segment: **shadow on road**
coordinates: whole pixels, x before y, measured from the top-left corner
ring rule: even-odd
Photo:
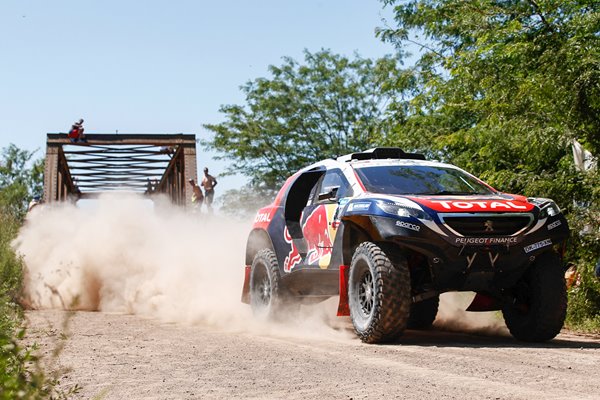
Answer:
[[[440,329],[433,329],[424,331],[408,330],[394,343],[389,345],[410,345],[426,347],[458,347],[483,348],[487,347],[496,348],[549,348],[596,349],[600,349],[600,338],[596,337],[589,337],[581,336],[569,333],[562,333],[552,340],[547,342],[539,343],[531,343],[518,341],[511,336],[469,333],[439,330]]]

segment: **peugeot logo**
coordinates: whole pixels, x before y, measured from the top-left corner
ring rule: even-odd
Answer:
[[[494,230],[493,225],[493,221],[489,220],[488,220],[484,222],[485,232],[493,232]]]

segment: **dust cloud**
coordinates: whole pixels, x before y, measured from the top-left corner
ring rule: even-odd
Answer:
[[[357,340],[348,318],[336,317],[337,297],[315,306],[302,306],[300,313],[291,320],[270,324],[254,319],[249,306],[240,302],[244,271],[244,254],[247,236],[252,222],[229,219],[223,216],[203,214],[199,215],[168,205],[168,201],[157,201],[155,206],[138,196],[103,196],[91,205],[81,207],[65,204],[34,209],[13,245],[24,258],[27,268],[25,280],[24,302],[31,309],[69,309],[134,314],[167,322],[210,325],[221,329],[279,336],[323,338],[330,340]],[[502,318],[494,313],[472,313],[464,311],[474,295],[462,293],[448,293],[441,296],[440,309],[434,325],[439,329],[484,334],[508,334]]]
[[[469,312],[465,311],[468,307],[475,296],[474,292],[449,292],[443,293],[440,297],[440,304],[437,316],[433,326],[439,329],[460,332],[465,332],[482,335],[497,336],[509,336],[510,334],[499,311],[485,312]]]
[[[336,303],[326,302],[319,307],[304,310],[298,318],[281,324],[268,324],[253,319],[250,307],[240,302],[244,272],[244,254],[247,236],[251,227],[250,221],[231,220],[223,216],[190,213],[159,200],[154,208],[151,202],[134,195],[103,196],[90,206],[79,207],[69,204],[34,209],[13,245],[24,258],[26,269],[24,301],[31,309],[69,309],[134,314],[170,322],[193,324],[207,324],[222,329],[238,331],[250,331],[276,335],[325,337],[334,340],[353,336],[334,320]]]

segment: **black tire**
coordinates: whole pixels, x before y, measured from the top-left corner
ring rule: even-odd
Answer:
[[[439,306],[439,295],[436,296],[411,305],[410,314],[408,322],[408,329],[427,329],[431,327],[436,317]]]
[[[411,293],[410,274],[406,260],[401,256],[394,254],[393,248],[389,247],[379,246],[371,242],[364,242],[355,249],[350,268],[349,277],[349,302],[351,319],[356,333],[363,342],[370,343],[379,343],[392,341],[404,331],[407,325],[411,302]]]
[[[504,307],[502,311],[508,329],[516,339],[529,342],[540,342],[552,339],[560,332],[565,320],[567,307],[567,297],[564,273],[560,259],[555,252],[546,252],[538,257],[530,267],[515,291],[517,304]]]
[[[250,304],[254,315],[260,318],[273,320],[281,317],[288,302],[288,297],[281,281],[277,259],[275,253],[269,249],[262,249],[255,256],[251,267],[250,284]]]

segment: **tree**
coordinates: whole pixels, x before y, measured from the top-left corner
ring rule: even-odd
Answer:
[[[41,196],[43,193],[43,160],[37,160],[31,163],[32,158],[35,153],[20,149],[12,143],[7,147],[2,149],[2,158],[0,161],[0,208],[16,217],[21,217],[25,214],[29,200],[35,196]]]
[[[357,57],[351,59],[323,50],[316,53],[304,52],[305,63],[301,64],[292,58],[286,57],[282,66],[269,66],[271,77],[254,79],[240,88],[246,95],[246,105],[224,105],[220,110],[225,116],[225,121],[215,125],[210,124],[204,126],[215,134],[213,139],[203,143],[209,148],[222,153],[221,158],[233,160],[229,173],[242,173],[250,177],[252,189],[266,194],[278,188],[287,177],[302,167],[318,160],[372,147],[385,136],[389,128],[386,116],[393,115],[396,120],[404,119],[403,99],[410,94],[414,82],[411,71],[400,71],[399,60],[389,57],[374,61]]]
[[[381,0],[385,4],[393,7],[396,26],[377,30],[381,38],[401,48],[410,42],[420,44],[423,51],[416,66],[419,93],[412,99],[407,122],[397,125],[387,140],[391,142],[411,142],[429,154],[455,163],[477,174],[501,190],[555,198],[567,212],[573,231],[570,258],[581,265],[591,267],[600,253],[600,213],[600,195],[597,172],[581,172],[574,167],[570,145],[575,138],[597,157],[600,152],[600,3],[592,0],[492,0],[472,1],[450,0]],[[590,280],[574,298],[582,303],[593,304],[597,314],[600,298],[599,286]]]
[[[413,99],[409,123],[400,125],[390,140],[409,138],[434,153],[504,183],[520,181],[514,188],[521,189],[541,172],[552,172],[571,164],[570,142],[577,138],[594,154],[600,154],[600,7],[597,1],[531,0],[527,1],[505,0],[501,1],[417,0],[403,2],[384,0],[385,4],[394,6],[396,28],[379,29],[378,33],[384,39],[400,47],[413,40],[416,32],[425,37],[422,44],[424,51],[418,62],[419,78],[419,94]],[[515,176],[498,176],[497,171],[514,171]]]

